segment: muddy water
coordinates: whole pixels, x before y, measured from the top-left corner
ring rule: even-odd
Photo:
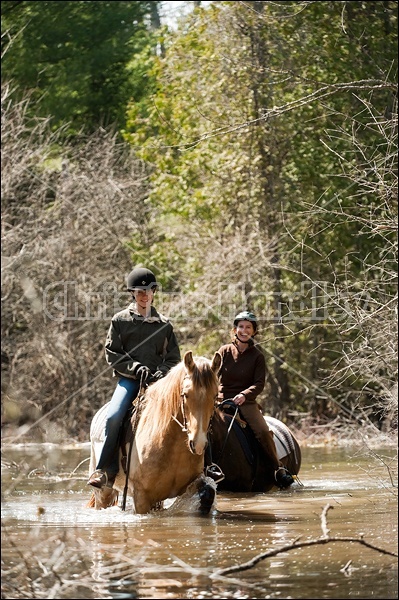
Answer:
[[[145,516],[134,515],[128,502],[125,513],[117,507],[100,512],[85,507],[90,495],[86,486],[89,445],[58,446],[42,445],[3,446],[2,485],[2,598],[226,598],[318,598],[398,598],[397,559],[354,541],[326,541],[323,536],[328,528],[330,538],[344,537],[364,540],[377,548],[397,553],[397,449],[304,448],[300,481],[289,490],[260,494],[218,494],[215,511],[206,518],[192,515],[192,502],[189,497],[176,510],[173,506],[162,512]],[[227,574],[217,574],[219,570],[250,561],[259,556],[259,561],[249,569]],[[289,548],[298,538],[300,543],[315,540],[316,544],[301,548]],[[261,556],[273,549],[275,555],[268,557]]]

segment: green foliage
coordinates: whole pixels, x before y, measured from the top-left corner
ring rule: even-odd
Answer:
[[[157,299],[174,322],[183,347],[209,356],[228,339],[232,316],[239,310],[251,307],[262,321],[259,342],[267,354],[271,390],[264,407],[278,417],[290,409],[335,417],[343,406],[360,406],[371,412],[376,393],[387,393],[396,377],[395,329],[397,188],[396,153],[397,2],[218,2],[187,17],[178,32],[149,34],[146,18],[154,2],[3,2],[3,31],[8,31],[12,43],[5,54],[3,74],[17,82],[16,91],[28,90],[33,98],[41,98],[40,110],[56,124],[72,116],[75,127],[116,121],[134,156],[141,160],[142,171],[132,174],[133,188],[141,177],[149,184],[140,200],[140,217],[118,242],[131,263],[153,267],[163,287]],[[46,165],[58,172],[57,153],[47,156]],[[18,187],[15,204],[26,196]],[[55,198],[46,198],[49,211]],[[319,390],[330,387],[332,396]]]
[[[95,1],[42,1],[2,2],[2,29],[3,51],[2,80],[12,81],[18,99],[28,94],[36,103],[36,115],[51,116],[55,127],[64,122],[71,122],[75,129],[85,128],[90,129],[117,123],[123,127],[125,108],[133,93],[137,96],[140,84],[132,73],[131,62],[133,55],[142,51],[145,46],[152,43],[148,19],[153,2]],[[138,72],[137,76],[142,82],[143,74]]]
[[[181,270],[201,282],[205,272],[238,284],[243,276],[251,282],[252,293],[247,299],[267,322],[266,346],[271,356],[283,356],[282,362],[270,360],[277,377],[290,378],[294,394],[303,383],[295,381],[297,372],[316,382],[341,367],[342,348],[356,348],[362,311],[361,302],[348,309],[343,298],[356,298],[356,284],[382,304],[381,289],[387,284],[368,285],[368,280],[392,281],[391,266],[395,252],[394,231],[383,228],[380,236],[374,225],[386,221],[392,223],[394,202],[386,194],[396,180],[390,162],[392,138],[387,123],[393,110],[397,59],[396,2],[360,2],[315,2],[299,7],[297,2],[271,3],[252,3],[221,3],[187,21],[181,31],[169,40],[165,58],[157,58],[154,73],[159,84],[153,96],[129,107],[124,135],[151,169],[150,202],[165,215],[175,215],[189,234],[194,230],[206,240],[209,232],[221,246],[232,250],[234,243],[243,238],[256,244],[243,252],[248,262],[245,276],[237,260],[229,267],[207,252],[205,269],[193,259],[192,245],[180,246],[183,257]],[[291,311],[293,297],[302,308]],[[388,284],[387,298],[394,293],[392,283]],[[312,354],[307,366],[302,355]],[[387,258],[381,271],[381,253]],[[346,374],[352,386],[357,378]],[[312,293],[318,298],[315,312]],[[357,385],[364,386],[361,376]]]

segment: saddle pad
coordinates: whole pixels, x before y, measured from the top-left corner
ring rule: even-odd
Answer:
[[[289,454],[289,450],[279,436],[274,426],[269,423],[268,425],[273,434],[273,439],[276,447],[276,451],[278,459],[280,460]]]

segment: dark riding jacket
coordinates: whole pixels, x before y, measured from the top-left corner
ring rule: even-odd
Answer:
[[[135,379],[138,368],[143,365],[149,367],[152,373],[159,370],[165,374],[181,360],[179,346],[172,325],[168,319],[151,306],[151,316],[144,318],[137,312],[135,303],[131,303],[128,307],[113,316],[108,332],[105,345],[105,351],[107,363],[114,368],[114,375],[127,377]]]
[[[221,347],[218,351],[222,357],[222,365],[219,374],[219,392],[218,396],[219,400],[223,400],[232,398],[241,393],[245,396],[245,402],[255,402],[256,398],[263,390],[265,386],[266,368],[265,358],[263,352],[253,345],[249,347],[241,354],[234,342]]]

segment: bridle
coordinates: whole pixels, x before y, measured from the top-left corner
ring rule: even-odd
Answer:
[[[172,414],[171,418],[179,425],[182,431],[183,432],[188,434],[189,431],[187,425],[187,420],[185,410],[185,405],[184,401],[187,395],[182,392],[180,395],[181,400],[180,404],[180,408],[182,413],[183,419],[183,423],[180,422],[176,416]]]
[[[187,397],[187,395],[182,391],[180,395],[181,400],[180,403],[180,408],[182,415],[183,419],[183,423],[174,415],[172,414],[171,418],[179,425],[182,431],[183,432],[189,434],[189,430],[187,425],[187,421],[185,407],[185,401]],[[189,379],[189,375],[185,375],[184,379]],[[210,422],[208,428],[208,430],[211,424]],[[217,394],[216,396],[215,400],[217,398]]]

